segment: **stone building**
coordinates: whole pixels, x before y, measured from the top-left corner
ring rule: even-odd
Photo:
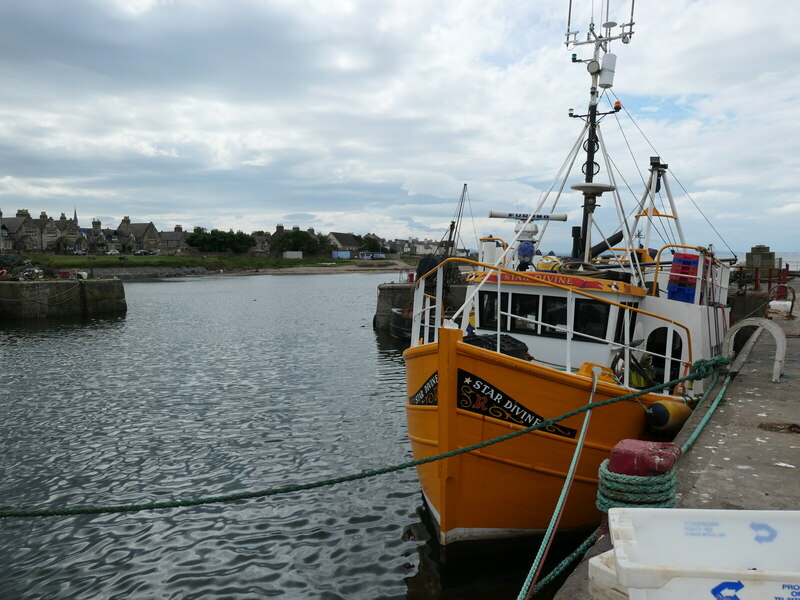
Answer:
[[[40,250],[51,251],[59,249],[58,247],[64,242],[60,241],[60,231],[52,218],[47,216],[46,211],[41,211],[39,219],[31,219],[34,224],[36,231],[33,250]]]
[[[0,212],[0,251],[26,252],[57,251],[64,252],[86,248],[86,241],[77,225],[76,219],[67,219],[63,212],[58,220],[48,217],[45,211],[41,212],[39,218],[33,219],[27,209],[19,209],[14,217],[5,217]]]
[[[160,249],[161,253],[171,255],[182,254],[194,250],[185,243],[190,233],[183,231],[182,225],[175,225],[174,230],[160,232]]]
[[[131,252],[137,250],[155,251],[160,250],[161,242],[161,235],[152,222],[144,223],[132,223],[129,216],[124,216],[116,231],[117,238],[126,251]]]
[[[63,251],[79,250],[86,251],[88,247],[88,244],[78,225],[77,214],[71,219],[66,218],[65,213],[61,213],[60,218],[54,222],[59,231],[59,239],[63,240],[60,245],[60,249]]]
[[[2,230],[0,237],[3,242],[3,249],[7,251],[23,251],[27,249],[34,249],[37,237],[37,229],[27,209],[18,209],[15,217],[5,217],[0,214],[0,230]]]

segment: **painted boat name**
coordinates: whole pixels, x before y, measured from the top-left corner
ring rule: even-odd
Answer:
[[[497,388],[466,371],[458,369],[458,407],[464,410],[528,427],[540,423],[545,419],[502,392]],[[552,424],[542,429],[546,432],[570,438],[574,438],[578,434],[576,430],[556,424]]]
[[[434,405],[438,404],[438,371],[432,374],[415,394],[409,397],[409,404],[414,405]]]

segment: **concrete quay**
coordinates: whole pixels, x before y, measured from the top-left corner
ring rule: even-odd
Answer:
[[[786,336],[786,358],[781,382],[771,382],[775,353],[775,340],[764,330],[741,350],[732,368],[739,371],[731,382],[722,402],[692,447],[681,459],[677,467],[677,508],[709,509],[797,510],[800,506],[800,306],[795,305],[792,318],[774,314],[772,320],[782,328]],[[609,537],[605,531],[587,556],[576,568],[553,598],[557,600],[592,600],[588,588],[588,560],[592,557],[612,548]],[[675,441],[681,445],[690,436],[702,414],[694,414]],[[798,290],[800,281],[796,280],[789,284]]]

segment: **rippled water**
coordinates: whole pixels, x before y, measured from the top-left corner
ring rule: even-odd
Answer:
[[[377,286],[387,275],[339,274],[319,276],[212,277],[125,284],[129,310],[125,318],[0,327],[0,437],[0,505],[7,507],[54,507],[137,503],[253,491],[352,473],[410,460],[410,448],[405,435],[403,366],[400,346],[371,329]],[[428,537],[417,512],[422,500],[414,470],[407,470],[370,479],[241,503],[111,515],[3,520],[0,524],[0,599],[201,598],[413,598],[515,598],[529,562],[466,570],[448,581],[429,558]]]
[[[371,324],[377,285],[386,275],[343,274],[330,276],[223,277],[126,284],[129,313],[123,318],[0,330],[2,437],[0,500],[4,506],[55,506],[119,504],[230,493],[321,479],[408,460],[410,454],[404,434],[402,361],[399,348],[377,343]],[[413,470],[382,477],[244,503],[128,514],[3,521],[0,536],[0,598],[249,598],[277,596],[307,598],[406,597],[404,578],[415,574],[418,541],[404,541],[404,530],[418,519],[419,492]]]

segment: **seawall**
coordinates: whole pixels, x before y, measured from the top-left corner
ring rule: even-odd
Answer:
[[[69,317],[126,312],[127,308],[124,289],[122,281],[110,279],[96,280],[72,280],[56,281],[10,281],[0,282],[0,318],[9,319],[39,319]]]
[[[120,279],[130,280],[141,279],[154,279],[166,277],[191,276],[195,276],[206,275],[212,272],[203,267],[144,267],[102,268],[91,268],[85,269],[91,277],[104,278],[111,278],[116,277]]]

